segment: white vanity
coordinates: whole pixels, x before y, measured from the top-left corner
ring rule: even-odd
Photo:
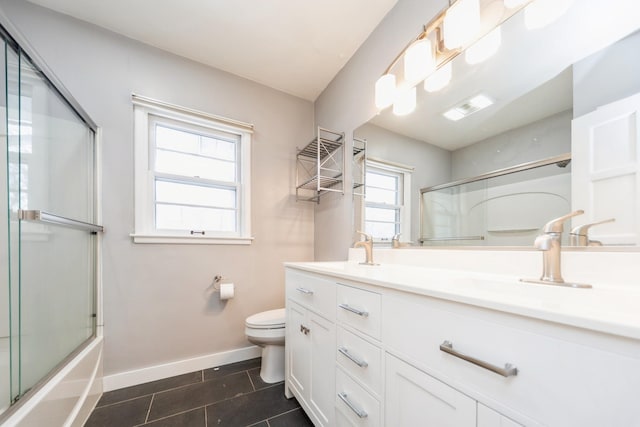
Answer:
[[[518,277],[386,263],[376,266],[361,266],[356,261],[321,263],[295,263],[286,265],[287,330],[286,345],[286,391],[296,397],[316,426],[476,426],[480,427],[515,426],[640,426],[640,289],[629,286],[576,289],[518,283]]]

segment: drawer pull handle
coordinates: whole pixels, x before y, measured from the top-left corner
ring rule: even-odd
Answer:
[[[518,372],[516,367],[508,363],[502,368],[496,366],[486,362],[467,355],[454,350],[452,342],[445,340],[440,346],[440,350],[447,353],[464,360],[481,367],[487,369],[504,377],[515,376]]]
[[[339,307],[343,309],[358,315],[362,317],[368,317],[369,313],[365,311],[362,311],[352,307],[347,304],[339,304]]]
[[[300,332],[306,334],[304,335],[308,335],[310,333],[310,329],[301,324],[300,327]]]
[[[342,392],[341,392],[337,394],[339,395],[338,396],[356,415],[360,418],[364,418],[369,417],[367,413],[352,402],[349,399],[346,393]]]
[[[338,347],[338,351],[353,362],[360,367],[365,368],[369,365],[366,361],[362,360],[359,359],[350,353],[347,348],[343,347]]]
[[[313,291],[302,287],[297,287],[296,290],[304,294],[311,295],[315,294],[314,293]]]

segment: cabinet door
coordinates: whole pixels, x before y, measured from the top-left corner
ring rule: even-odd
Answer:
[[[386,391],[385,405],[386,411],[385,418],[387,426],[402,427],[429,426],[438,427],[476,427],[476,401],[393,356],[386,354]]]
[[[309,391],[310,375],[311,370],[310,363],[311,359],[310,350],[310,336],[304,333],[309,326],[307,319],[306,309],[295,303],[289,300],[287,306],[288,311],[286,329],[286,354],[288,365],[287,376],[288,386],[296,390],[298,399],[306,400]]]
[[[312,312],[308,312],[308,321],[310,331],[308,335],[310,339],[310,389],[309,402],[312,409],[322,425],[329,426],[333,426],[334,414],[335,368],[335,325]]]
[[[521,425],[508,418],[493,410],[479,403],[477,405],[477,427],[522,427]]]

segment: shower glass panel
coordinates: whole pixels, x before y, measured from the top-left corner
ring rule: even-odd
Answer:
[[[95,133],[43,75],[11,38],[0,29],[2,48],[0,63],[1,117],[0,132],[2,136],[0,162],[0,255],[0,414],[59,368],[65,359],[76,352],[95,335],[97,256],[97,236],[95,231],[84,227],[85,223],[95,223]],[[40,221],[37,216],[25,215],[25,211],[47,218],[60,219],[62,223]]]
[[[5,41],[5,67],[6,73],[4,77],[5,90],[6,114],[4,118],[6,126],[6,140],[3,148],[6,154],[6,162],[4,166],[7,185],[4,190],[4,199],[6,204],[7,226],[6,230],[8,234],[6,244],[8,251],[7,265],[8,271],[8,277],[9,337],[9,373],[10,383],[8,405],[12,402],[19,393],[20,354],[19,285],[20,260],[19,255],[19,225],[16,214],[19,204],[20,188],[19,125],[20,121],[19,90],[19,55],[13,46]]]
[[[4,411],[10,402],[10,388],[11,384],[10,365],[10,347],[9,338],[10,334],[9,311],[9,292],[8,229],[3,225],[8,224],[7,173],[0,173],[0,225],[0,260],[0,413]],[[0,103],[0,133],[1,137],[0,150],[0,164],[7,165],[7,158],[6,142],[7,136],[7,101],[6,96],[0,96]],[[0,43],[1,52],[0,59],[0,70],[6,70],[5,52],[6,44],[3,39]],[[0,93],[6,94],[6,79],[0,79]]]
[[[567,160],[475,181],[449,185],[422,193],[422,232],[421,241],[423,246],[531,246],[541,227],[550,219],[561,216],[571,211],[570,197],[571,191],[571,167]]]

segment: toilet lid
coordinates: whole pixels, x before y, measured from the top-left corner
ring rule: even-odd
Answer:
[[[285,310],[283,307],[282,309],[270,310],[255,314],[251,316],[246,319],[246,326],[256,328],[280,328],[285,326]]]

